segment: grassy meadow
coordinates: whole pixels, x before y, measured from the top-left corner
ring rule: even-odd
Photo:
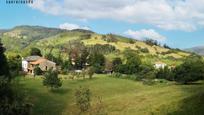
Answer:
[[[161,83],[157,83],[153,85],[145,85],[141,82],[124,79],[113,78],[106,75],[95,75],[92,80],[87,79],[83,80],[74,80],[64,79],[62,87],[52,92],[47,88],[42,85],[42,78],[38,77],[35,78],[31,77],[19,78],[19,82],[28,95],[28,99],[33,103],[33,115],[75,115],[78,110],[75,104],[75,98],[74,93],[76,89],[80,86],[84,87],[88,87],[91,91],[92,95],[91,100],[92,108],[94,108],[98,96],[102,97],[102,101],[106,112],[110,115],[204,115],[204,104],[202,103],[204,100],[204,85],[202,81],[194,84],[188,85],[178,85],[173,82]]]

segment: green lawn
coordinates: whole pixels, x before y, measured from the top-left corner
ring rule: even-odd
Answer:
[[[107,77],[104,75],[96,75],[94,79],[90,80],[89,79],[83,80],[63,80],[63,86],[58,90],[54,92],[50,92],[47,88],[42,85],[42,78],[21,78],[20,82],[26,90],[26,92],[29,96],[29,100],[34,104],[33,111],[33,115],[75,115],[77,110],[74,102],[75,100],[74,93],[76,88],[80,86],[90,88],[92,95],[92,104],[93,106],[97,96],[101,96],[106,109],[109,115],[171,115],[204,115],[204,86],[202,82],[197,84],[187,85],[176,85],[172,83],[158,83],[152,86],[144,85],[140,82],[133,81],[124,79],[113,78]]]

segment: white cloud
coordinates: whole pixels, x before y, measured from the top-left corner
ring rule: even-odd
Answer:
[[[88,20],[91,19],[109,19],[120,20],[135,23],[141,23],[150,24],[163,29],[170,30],[174,30],[193,31],[199,28],[204,27],[203,23],[204,17],[204,0],[85,0],[35,0],[33,5],[29,5],[33,8],[49,14],[65,16]]]
[[[90,28],[85,26],[80,26],[76,24],[66,23],[62,24],[60,24],[59,27],[61,29],[71,30],[75,29],[79,29],[90,30]]]
[[[130,30],[132,29],[128,30],[124,33],[126,36],[139,40],[150,39],[151,39],[155,40],[160,41],[160,42],[165,40],[167,38],[163,36],[156,32],[155,30],[151,29],[143,29],[138,31]]]

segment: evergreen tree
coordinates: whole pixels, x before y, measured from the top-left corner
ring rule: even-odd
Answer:
[[[4,48],[2,43],[1,42],[1,38],[0,40],[0,76],[8,77],[9,75],[9,66],[8,65],[6,55],[5,57],[4,53],[6,49]]]

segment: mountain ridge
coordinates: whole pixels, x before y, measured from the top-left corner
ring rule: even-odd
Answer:
[[[188,48],[183,50],[187,51],[198,54],[199,55],[200,55],[204,56],[204,46],[195,46],[197,47]]]

